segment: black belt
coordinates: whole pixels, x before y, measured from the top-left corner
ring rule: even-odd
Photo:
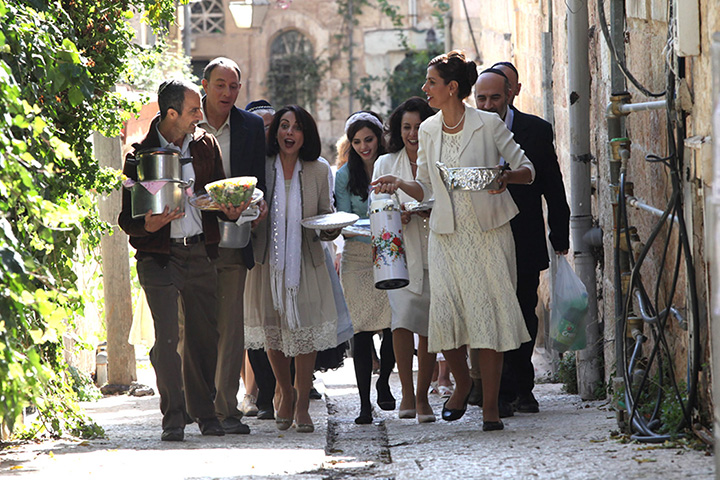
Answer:
[[[171,244],[176,245],[181,245],[185,246],[198,243],[204,241],[204,234],[200,234],[189,237],[175,238],[170,239]]]

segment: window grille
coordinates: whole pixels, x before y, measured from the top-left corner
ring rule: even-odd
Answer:
[[[191,17],[192,34],[197,34],[201,35],[208,34],[221,34],[225,32],[225,12],[222,0],[202,0],[198,2],[191,3]]]

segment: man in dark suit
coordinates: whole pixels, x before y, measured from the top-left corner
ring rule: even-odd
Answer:
[[[517,72],[509,62],[504,62],[481,73],[475,86],[476,108],[497,113],[506,123],[514,135],[514,139],[522,148],[535,167],[536,175],[532,185],[511,185],[507,186],[520,212],[511,222],[516,248],[517,276],[517,295],[531,340],[523,344],[516,350],[505,352],[499,402],[501,417],[512,416],[514,410],[527,413],[539,412],[538,403],[532,392],[534,385],[534,369],[531,359],[538,328],[538,319],[535,312],[538,300],[537,292],[540,272],[548,268],[549,262],[545,237],[545,224],[542,201],[543,196],[547,204],[550,241],[556,253],[565,255],[569,247],[569,211],[562,176],[553,144],[553,133],[551,125],[541,118],[520,112],[511,105],[515,93],[519,92]],[[514,74],[514,84],[510,80],[506,71]],[[474,356],[471,351],[471,363]]]
[[[241,87],[241,70],[235,62],[227,58],[220,57],[211,61],[204,70],[202,84],[206,95],[203,99],[203,120],[198,124],[216,137],[222,153],[223,167],[227,177],[253,176],[258,179],[257,188],[265,191],[265,136],[263,122],[259,117],[237,108],[235,102]],[[251,243],[243,248],[219,248],[217,293],[218,353],[215,381],[215,411],[226,433],[248,434],[251,429],[241,421],[243,414],[238,408],[237,397],[244,352],[243,295],[247,271],[255,266]],[[260,219],[267,214],[267,205],[264,200],[259,203]],[[238,225],[226,225],[225,228],[238,228]]]

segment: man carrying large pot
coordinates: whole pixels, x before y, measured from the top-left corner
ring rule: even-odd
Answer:
[[[251,429],[241,421],[243,414],[239,409],[237,397],[242,366],[244,362],[244,344],[243,295],[247,271],[254,266],[252,244],[241,245],[250,235],[250,223],[242,223],[244,218],[239,221],[242,225],[222,224],[218,263],[217,316],[219,339],[215,386],[217,391],[215,399],[215,411],[226,433],[248,434]],[[202,100],[203,120],[198,124],[216,137],[221,150],[224,170],[228,177],[253,176],[258,179],[256,187],[265,192],[265,134],[262,118],[234,106],[241,87],[241,71],[237,63],[228,58],[218,57],[210,62],[204,69],[202,85],[206,95]],[[267,204],[262,199],[258,206],[260,215],[255,221],[256,223],[267,215]]]
[[[218,255],[218,214],[228,220],[237,220],[249,202],[237,207],[221,205],[222,213],[199,211],[184,198],[184,213],[180,207],[166,208],[160,213],[149,212],[133,219],[131,193],[124,189],[122,207],[118,221],[120,226],[130,237],[130,243],[137,251],[136,255],[138,276],[152,314],[155,330],[155,343],[149,355],[156,374],[163,418],[161,439],[165,441],[180,441],[184,440],[185,412],[198,422],[202,434],[219,436],[225,433],[216,415],[213,400],[218,338],[215,311],[217,274],[214,260]],[[181,167],[182,181],[194,179],[195,191],[201,190],[207,183],[224,178],[220,149],[214,137],[195,125],[202,119],[201,100],[197,86],[183,80],[171,80],[163,83],[158,90],[159,115],[154,119],[144,140],[134,146],[135,152],[161,147],[178,151],[181,157],[193,157]],[[185,319],[182,357],[177,353],[179,299],[182,304]],[[129,179],[138,180],[137,164],[126,160],[124,172]]]

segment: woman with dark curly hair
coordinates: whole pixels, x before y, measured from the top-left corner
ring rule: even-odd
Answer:
[[[338,315],[329,274],[320,240],[333,240],[340,231],[322,231],[319,239],[314,230],[301,228],[300,221],[304,218],[333,212],[328,180],[329,166],[319,160],[321,144],[315,121],[307,111],[295,104],[280,109],[275,115],[269,129],[266,168],[267,199],[270,215],[255,228],[253,241],[256,265],[249,273],[245,291],[245,327],[247,348],[265,348],[276,379],[275,401],[277,429],[286,430],[294,423],[298,432],[308,433],[315,429],[309,414],[309,396],[317,352],[337,347]],[[295,382],[291,381],[291,357],[295,358]]]
[[[506,187],[508,183],[529,184],[534,180],[534,168],[498,114],[477,110],[463,103],[478,77],[476,65],[457,50],[437,57],[429,62],[424,90],[430,106],[441,110],[420,126],[417,181],[386,174],[374,181],[376,192],[393,193],[399,188],[419,200],[434,196],[434,205],[429,221],[430,230],[428,249],[431,299],[428,344],[429,352],[442,351],[456,381],[455,391],[443,406],[442,418],[448,422],[464,416],[472,384],[467,363],[467,348],[480,349],[483,396],[483,431],[504,429],[499,417],[498,398],[504,351],[513,350],[530,339],[515,293],[516,277],[515,253],[510,221],[519,211]],[[499,175],[497,188],[492,190],[466,190],[444,182],[438,163],[442,162],[447,168],[464,167],[498,167],[502,157],[511,169]]]
[[[430,291],[427,265],[428,211],[419,211],[415,213],[402,212],[403,238],[410,280],[410,284],[404,288],[387,291],[392,311],[392,330],[394,351],[402,388],[402,397],[399,408],[399,418],[418,418],[419,423],[435,422],[435,416],[428,400],[428,393],[435,363],[435,353],[428,353],[428,329],[430,298]],[[412,97],[393,110],[388,122],[386,135],[389,153],[380,157],[375,163],[373,179],[390,173],[406,180],[414,180],[417,173],[418,133],[421,123],[435,113],[423,98]],[[419,337],[417,350],[418,362],[417,394],[413,387],[413,356],[415,348],[414,333]],[[400,202],[405,203],[414,199],[400,191]]]
[[[373,334],[378,331],[383,331],[380,355],[380,374],[376,384],[378,406],[384,410],[395,410],[395,401],[389,386],[389,378],[395,363],[390,326],[391,314],[387,296],[374,288],[372,251],[369,237],[360,236],[346,237],[340,264],[340,276],[355,334],[353,338],[353,361],[361,403],[360,414],[354,421],[359,424],[368,424],[372,422],[372,408],[370,400],[370,389],[372,369]],[[381,117],[374,112],[360,111],[350,116],[346,122],[345,131],[350,144],[347,163],[340,168],[336,174],[335,193],[337,210],[354,213],[363,218],[368,218],[369,187],[375,161],[384,151],[382,137],[383,129]]]

